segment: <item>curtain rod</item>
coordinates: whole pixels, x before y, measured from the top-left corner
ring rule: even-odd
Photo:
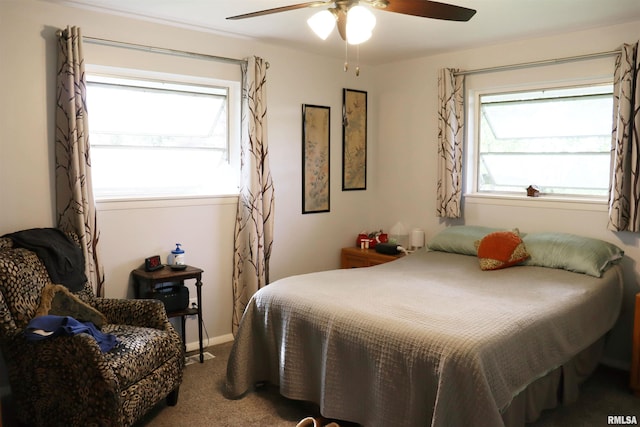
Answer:
[[[248,62],[245,60],[211,55],[186,51],[165,48],[161,48],[152,46],[122,42],[111,40],[82,36],[83,41],[94,44],[128,49],[145,51],[150,52],[185,57],[223,62],[241,65]],[[63,30],[59,30],[55,33],[60,38],[63,34]]]
[[[472,70],[454,72],[454,76],[463,75],[467,75],[502,71],[515,69],[557,64],[576,61],[592,59],[601,57],[612,56],[620,53],[620,50],[616,50],[612,51],[608,51],[563,58],[536,61],[524,63],[491,67]]]

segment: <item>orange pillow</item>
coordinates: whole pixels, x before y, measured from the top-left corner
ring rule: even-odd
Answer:
[[[530,256],[521,238],[517,229],[513,231],[501,231],[490,233],[480,240],[476,242],[477,252],[481,270],[495,270],[509,267],[524,261]]]

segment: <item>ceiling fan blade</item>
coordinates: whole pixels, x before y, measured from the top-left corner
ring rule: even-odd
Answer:
[[[445,20],[458,21],[467,21],[476,14],[476,10],[454,5],[427,0],[389,0],[386,8],[381,8],[381,10],[422,17]]]
[[[265,10],[243,14],[225,18],[228,20],[235,20],[248,18],[265,15],[282,12],[305,8],[310,7],[315,7],[324,5],[328,3],[334,3],[330,0],[328,1],[314,1],[280,7]]]

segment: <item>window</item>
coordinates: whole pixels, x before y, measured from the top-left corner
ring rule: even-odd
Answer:
[[[613,101],[611,84],[594,85],[501,93],[478,93],[476,101],[476,142],[474,173],[474,190],[479,193],[508,194],[523,194],[528,186],[533,184],[539,187],[541,194],[550,195],[604,198],[608,195]]]
[[[238,193],[238,177],[234,146],[231,141],[239,138],[236,126],[229,126],[238,114],[233,114],[236,85],[196,84],[148,79],[90,75],[87,79],[87,97],[91,151],[93,189],[97,200],[165,197],[208,196]]]

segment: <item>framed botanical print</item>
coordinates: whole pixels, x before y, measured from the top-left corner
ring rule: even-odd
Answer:
[[[367,92],[349,89],[343,89],[343,118],[342,187],[343,190],[366,190],[367,138]]]
[[[302,214],[311,213],[330,212],[330,107],[304,104],[302,108]]]

